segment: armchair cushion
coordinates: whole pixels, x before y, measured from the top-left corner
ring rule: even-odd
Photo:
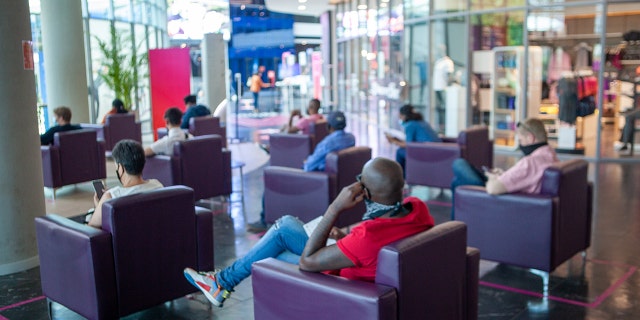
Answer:
[[[276,166],[294,168],[298,169],[303,167],[304,160],[312,153],[312,140],[309,135],[299,134],[293,134],[277,133],[275,134],[271,134],[269,138],[270,164],[272,166]]]

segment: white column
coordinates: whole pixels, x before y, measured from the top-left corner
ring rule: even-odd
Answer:
[[[34,70],[25,68],[22,42],[31,40],[31,33],[28,0],[15,0],[13,1],[0,1],[0,34],[2,34],[2,44],[0,50],[0,99],[5,116],[0,118],[0,150],[0,171],[3,175],[0,179],[0,203],[3,207],[0,211],[0,275],[10,274],[37,266],[38,260],[35,236],[34,217],[45,214],[42,170],[36,111],[37,107]]]
[[[215,109],[226,97],[226,72],[227,68],[226,57],[226,45],[222,34],[216,34],[210,33],[204,35],[202,42],[202,68],[203,86],[205,93],[205,98],[204,103],[211,109],[212,113]]]
[[[68,106],[72,112],[72,123],[90,123],[88,99],[88,89],[86,72],[85,47],[83,34],[82,5],[81,0],[57,0],[55,1],[41,1],[41,19],[42,39],[45,73],[45,79],[47,94],[47,103],[50,114],[53,109],[59,106]]]

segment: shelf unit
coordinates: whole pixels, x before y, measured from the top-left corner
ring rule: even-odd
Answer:
[[[517,149],[518,143],[515,135],[516,124],[524,118],[538,116],[541,94],[542,68],[542,48],[534,46],[529,47],[528,64],[524,59],[525,54],[524,47],[518,46],[510,47],[497,47],[493,49],[494,55],[492,81],[490,128],[490,136],[494,140],[496,148]],[[528,67],[528,85],[525,89],[525,67]]]

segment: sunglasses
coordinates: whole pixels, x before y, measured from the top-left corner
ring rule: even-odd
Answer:
[[[362,174],[358,174],[356,177],[357,182],[361,184],[363,189],[365,193],[365,197],[369,199],[371,198],[370,192],[365,185],[361,181]]]

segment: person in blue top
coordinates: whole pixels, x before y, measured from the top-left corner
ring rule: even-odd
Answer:
[[[210,115],[211,111],[205,106],[196,104],[196,95],[189,95],[184,98],[184,102],[186,106],[186,110],[183,116],[180,128],[185,129],[189,129],[189,122],[190,118],[203,116]]]
[[[417,113],[411,105],[403,105],[399,111],[399,118],[401,121],[405,132],[406,138],[403,140],[387,134],[387,140],[392,144],[399,146],[399,147],[396,153],[396,161],[402,166],[403,172],[405,171],[406,153],[406,142],[441,142],[442,140],[438,135],[436,131],[431,127],[429,123],[424,120],[421,114]]]
[[[315,147],[314,151],[305,161],[303,167],[305,171],[324,171],[325,167],[325,158],[328,153],[344,149],[355,146],[355,137],[350,133],[345,132],[344,129],[346,126],[346,119],[344,114],[340,111],[335,111],[330,113],[327,119],[327,124],[329,128],[329,134]]]
[[[304,172],[317,171],[324,171],[325,167],[325,158],[327,154],[355,146],[355,138],[353,134],[345,132],[346,120],[344,113],[340,111],[332,111],[327,118],[327,124],[329,133],[315,148],[313,153],[306,158],[303,167]],[[268,226],[265,221],[264,204],[264,195],[263,198],[263,209],[260,215],[260,220],[248,224],[247,230],[251,232],[261,232],[267,230]]]

